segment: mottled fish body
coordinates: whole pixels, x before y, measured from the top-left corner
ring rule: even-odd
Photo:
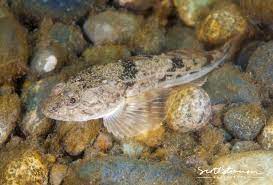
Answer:
[[[157,127],[162,121],[164,117],[164,101],[170,88],[176,86],[188,83],[196,80],[204,76],[221,64],[229,55],[232,42],[228,42],[220,49],[207,52],[188,50],[178,50],[159,55],[145,56],[136,56],[110,64],[93,66],[81,72],[64,83],[60,83],[53,89],[51,94],[45,102],[42,110],[45,115],[53,119],[67,121],[86,121],[92,119],[103,118],[104,124],[111,133],[120,138],[134,136],[146,131]]]

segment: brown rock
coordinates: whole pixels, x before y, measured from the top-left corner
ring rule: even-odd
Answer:
[[[20,115],[21,111],[21,102],[17,94],[9,94],[11,95],[6,95],[0,96],[0,146],[4,143],[16,125],[16,121],[17,121]]]
[[[94,141],[98,134],[101,127],[101,122],[98,120],[90,120],[92,121],[82,122],[61,122],[61,123],[58,128],[58,133],[62,138],[62,143],[66,152],[67,152],[71,155],[78,155],[83,151],[84,151],[86,147]]]
[[[228,2],[219,2],[205,19],[198,25],[197,30],[197,36],[200,41],[210,44],[221,44],[223,43],[232,37],[236,35],[242,35],[247,32],[248,28],[248,26],[247,22],[240,11],[239,7],[235,4]]]

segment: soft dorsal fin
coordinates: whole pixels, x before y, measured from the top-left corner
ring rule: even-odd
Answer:
[[[156,129],[162,122],[165,116],[164,111],[165,102],[169,91],[165,90],[160,91],[156,90],[157,91],[147,92],[142,94],[138,96],[128,97],[124,102],[115,112],[110,115],[103,117],[104,124],[108,131],[112,133],[116,137],[121,139],[127,137],[133,137],[140,134],[150,130]]]

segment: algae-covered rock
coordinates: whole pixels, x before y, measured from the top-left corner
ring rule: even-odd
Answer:
[[[124,44],[128,42],[128,41],[135,33],[140,27],[141,26],[142,18],[130,13],[119,11],[112,10],[108,10],[103,12],[96,15],[91,15],[85,22],[83,27],[84,31],[88,37],[95,45],[99,45],[107,43],[119,43]]]
[[[61,138],[63,147],[64,147],[65,151],[71,155],[79,155],[88,145],[93,143],[93,142],[97,136],[101,127],[101,125],[100,121],[96,120],[90,120],[92,121],[82,122],[62,122],[57,124],[59,124],[57,130],[58,136]]]
[[[51,169],[50,172],[50,185],[60,185],[68,170],[68,166],[61,164],[54,164]]]
[[[212,5],[217,1],[215,0],[174,0],[174,4],[181,20],[183,20],[186,25],[191,26],[195,26],[202,18],[202,17],[207,15],[209,11],[211,5]]]
[[[187,163],[191,164],[191,165],[196,167],[201,166],[205,166],[212,162],[211,161],[219,156],[225,155],[229,153],[230,151],[230,145],[224,143],[224,134],[221,130],[216,127],[210,125],[206,127],[205,127],[199,131],[198,135],[198,139],[200,143],[197,147],[197,148],[194,152],[194,154],[187,159]]]
[[[249,63],[249,60],[250,58],[253,54],[257,48],[263,44],[264,44],[264,42],[255,40],[256,41],[250,41],[249,43],[245,44],[241,50],[238,54],[236,58],[235,64],[241,67],[241,69],[245,71]]]
[[[197,130],[205,126],[208,122],[211,117],[211,106],[210,99],[207,93],[202,89],[197,87],[191,86],[187,86],[177,90],[174,90],[168,98],[166,105],[166,119],[168,126],[174,130],[182,132]]]
[[[232,108],[227,111],[224,117],[224,124],[227,129],[231,134],[237,138],[244,140],[253,140],[260,132],[266,123],[266,117],[264,111],[259,105],[251,104],[243,104]]]
[[[20,124],[20,128],[21,128],[25,135],[28,135],[36,137],[37,136],[41,136],[47,133],[52,126],[53,124],[52,120],[44,116],[41,111],[41,106],[43,101],[49,94],[51,89],[55,84],[59,82],[60,78],[56,76],[52,76],[54,77],[45,78],[41,80],[34,82],[29,81],[25,81],[24,86],[23,84],[22,97],[23,103],[26,111]]]
[[[264,24],[271,25],[273,22],[273,17],[272,13],[271,13],[273,9],[271,0],[263,1],[265,0],[254,0],[256,1],[248,0],[240,0],[240,4],[241,8],[243,11],[247,16],[250,19],[251,23],[260,24]]]
[[[134,137],[133,136],[133,140],[134,140],[141,143],[146,145],[150,147],[155,147],[160,145],[163,141],[165,134],[165,128],[161,125],[157,127],[142,133],[141,134]]]
[[[258,142],[261,144],[264,149],[268,150],[272,150],[273,148],[273,117],[271,117],[268,121],[266,125],[263,129],[261,134],[260,134],[258,138]]]
[[[97,46],[91,47],[86,49],[83,54],[85,61],[91,64],[104,64],[116,62],[119,60],[124,59],[130,56],[131,56],[130,52],[126,46],[121,45],[109,44],[105,44],[107,45]]]
[[[109,158],[96,159],[88,161],[83,161],[78,164],[76,164],[64,180],[63,184],[66,185],[89,185],[110,184],[114,185],[121,184],[134,184],[157,185],[171,185],[178,184],[191,185],[196,184],[192,173],[186,169],[179,165],[175,166],[169,163],[160,162],[151,162],[140,160],[131,160],[126,158],[120,157],[107,157]]]
[[[168,29],[166,35],[166,42],[165,47],[167,50],[184,49],[203,49],[203,45],[198,41],[196,37],[193,29],[183,26],[180,24],[176,24]]]
[[[77,54],[81,53],[87,44],[83,37],[83,35],[80,29],[80,28],[75,25],[69,25],[61,23],[55,23],[49,30],[48,35],[49,39],[60,44],[69,51],[73,52]]]
[[[182,134],[177,132],[175,133],[168,132],[165,137],[162,145],[165,152],[165,158],[169,160],[170,160],[174,157],[172,156],[178,156],[184,159],[189,156],[194,154],[197,143],[195,139],[193,134],[189,132],[188,133],[184,133]]]
[[[233,153],[229,155],[223,156],[217,159],[213,164],[212,168],[214,168],[216,173],[212,173],[214,182],[211,184],[220,185],[230,184],[251,185],[258,185],[256,184],[271,185],[273,182],[273,153],[260,150],[255,151],[237,153]]]
[[[258,47],[254,53],[251,56],[249,60],[249,63],[247,67],[247,72],[251,72],[251,73],[255,79],[262,83],[267,87],[269,87],[272,91],[273,87],[273,58],[272,60],[273,53],[273,49],[272,51],[273,46],[273,42],[271,41],[269,42],[264,44]]]
[[[225,103],[229,102],[233,103],[242,102],[258,102],[260,101],[259,90],[251,81],[250,77],[246,75],[241,74],[239,70],[235,68],[231,65],[227,64],[222,67],[218,69],[217,69],[210,74],[209,73],[207,81],[203,87],[209,95],[211,100],[211,103],[214,104]]]
[[[1,145],[5,142],[12,131],[15,127],[16,125],[16,121],[18,121],[21,111],[21,102],[18,95],[16,94],[5,94],[7,95],[0,96],[0,147],[1,149]]]
[[[38,149],[27,144],[22,144],[18,145],[13,145],[6,149],[1,151],[0,156],[0,185],[9,185],[13,184],[20,185],[47,185],[48,181],[48,170],[47,163],[43,155]]]
[[[143,11],[153,7],[157,0],[114,0],[119,6],[127,8],[133,10],[139,11]]]
[[[100,151],[105,152],[109,151],[112,147],[113,145],[113,141],[112,137],[108,134],[104,133],[100,133],[96,139],[95,144],[94,142],[94,147]]]
[[[0,90],[0,95],[2,95],[13,94],[15,91],[15,83],[13,82],[9,83],[11,82],[6,82],[8,83],[3,83],[5,84],[1,85]]]
[[[233,145],[232,150],[232,152],[241,152],[248,151],[257,150],[261,149],[261,146],[257,143],[253,141],[238,141]]]
[[[91,8],[93,4],[94,0],[81,0],[79,1],[71,0],[20,0],[14,0],[10,1],[11,6],[14,11],[21,16],[30,17],[35,19],[36,20],[40,20],[44,17],[50,17],[56,20],[59,20],[64,22],[68,22],[76,21],[81,17],[85,15],[86,15]]]
[[[197,32],[197,36],[199,40],[209,44],[221,44],[223,43],[232,37],[236,35],[241,35],[241,36],[246,33],[248,29],[248,25],[247,22],[240,11],[239,7],[235,4],[234,4],[229,1],[219,1],[219,2],[204,20],[198,25]]]
[[[123,153],[131,158],[139,158],[141,154],[142,154],[145,149],[145,145],[144,147],[141,143],[137,142],[130,140],[132,141],[126,141],[122,143],[122,149]]]
[[[130,41],[130,46],[135,53],[140,54],[147,54],[145,55],[152,54],[156,54],[160,53],[165,45],[165,31],[164,27],[160,26],[159,22],[156,18],[152,17],[151,18],[147,20],[143,26],[134,34]]]
[[[28,57],[27,32],[7,10],[0,6],[0,69],[1,73],[0,74],[0,83],[14,79],[15,79],[23,75],[26,71],[26,65]]]

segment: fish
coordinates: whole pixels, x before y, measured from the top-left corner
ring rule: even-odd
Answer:
[[[207,51],[202,51],[187,49],[182,49],[168,52],[158,55],[152,55],[134,56],[112,63],[101,65],[95,65],[85,69],[69,79],[65,82],[61,82],[52,89],[50,94],[43,103],[42,108],[42,113],[47,117],[55,120],[79,122],[102,118],[104,125],[108,131],[118,138],[127,138],[135,136],[156,128],[161,124],[165,117],[164,113],[165,103],[171,88],[190,83],[201,83],[200,78],[205,76],[229,58],[234,44],[231,40],[218,49]]]

